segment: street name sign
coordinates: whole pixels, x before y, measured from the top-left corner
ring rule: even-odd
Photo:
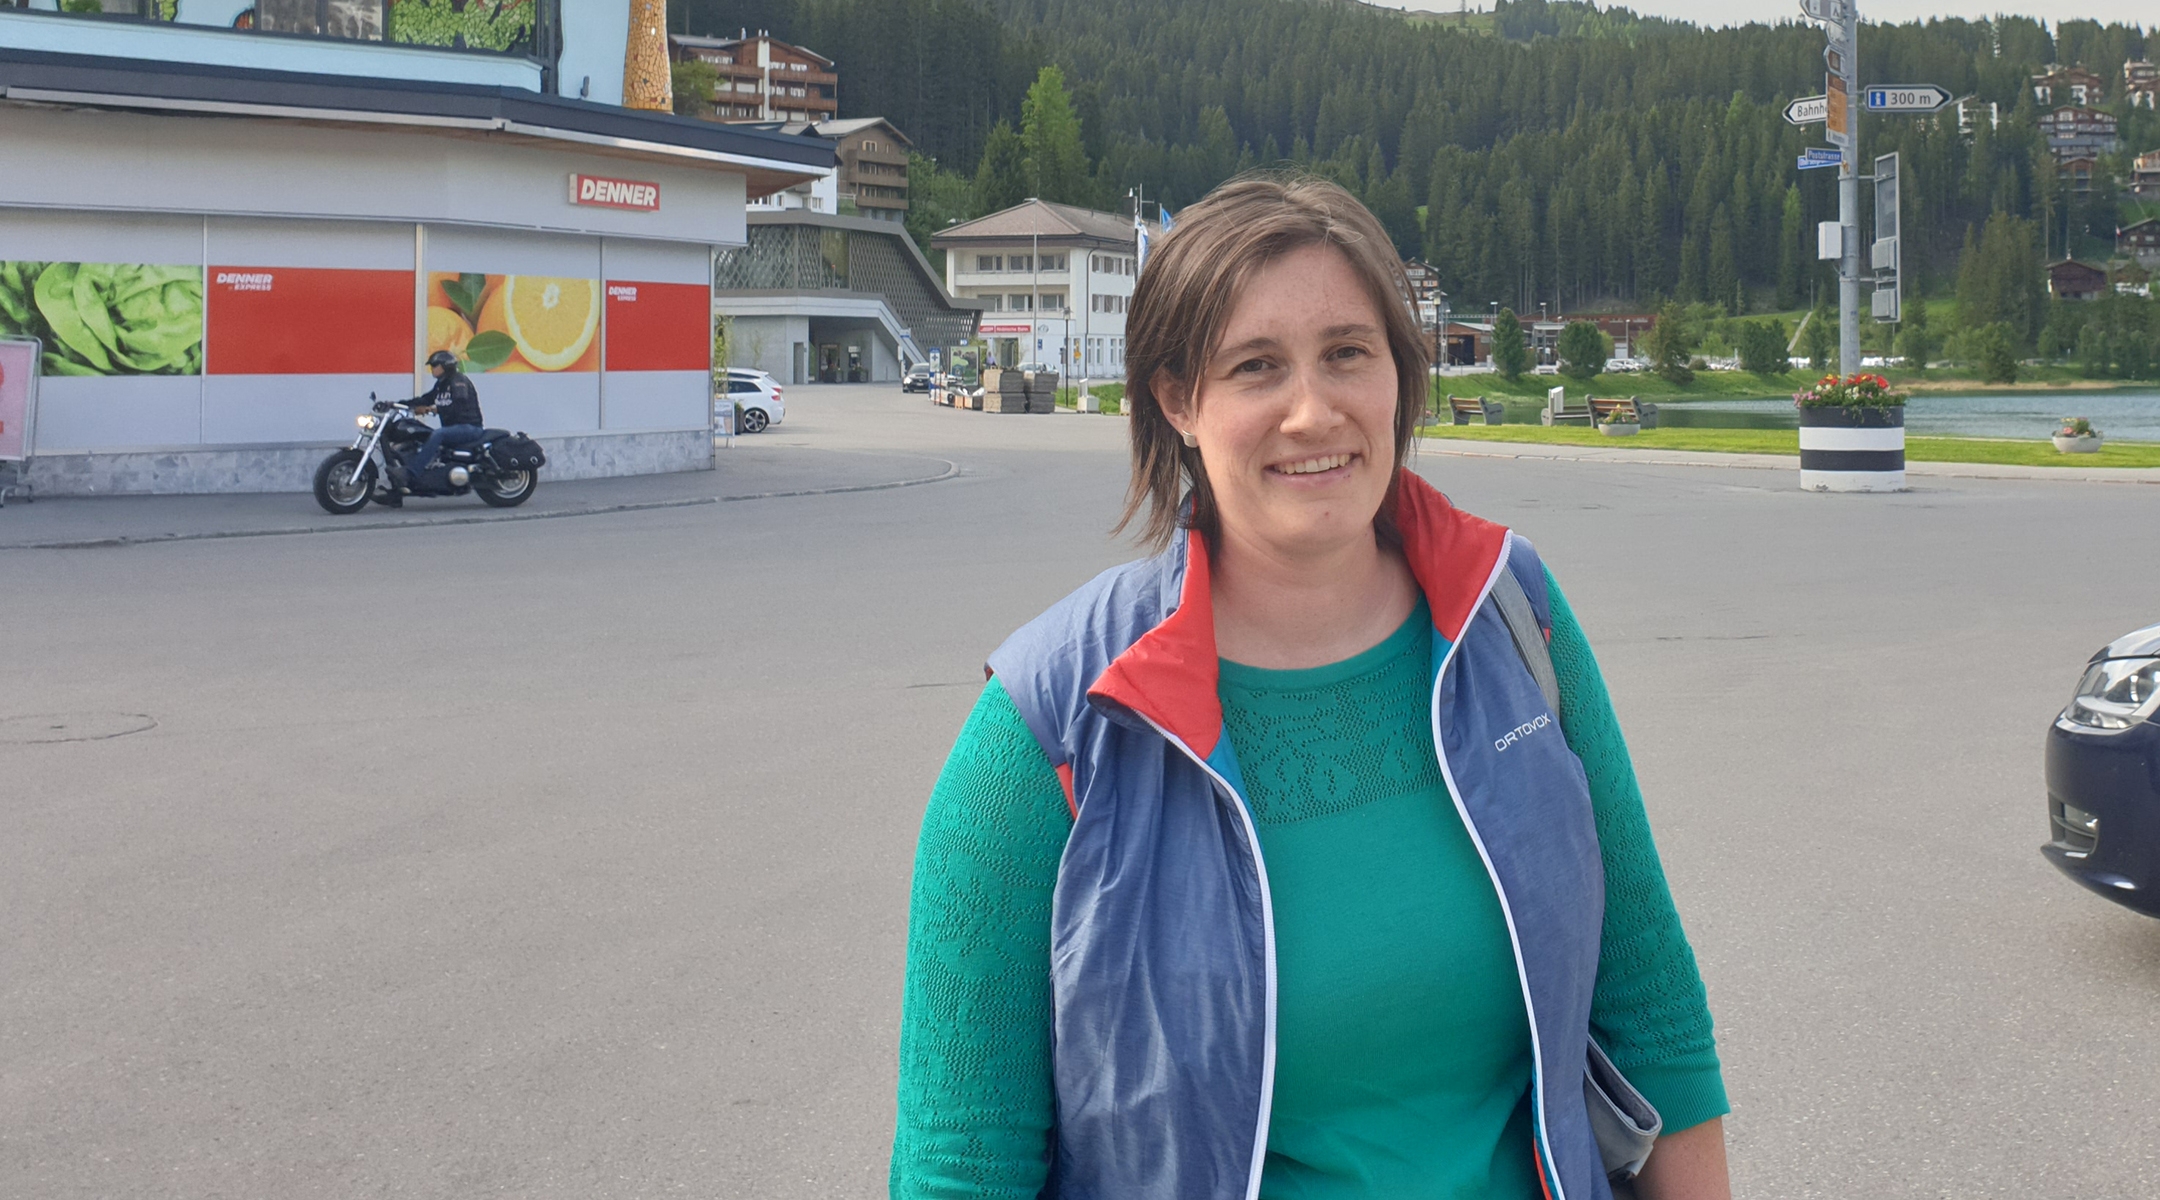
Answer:
[[[1953,98],[1950,92],[1937,85],[1875,85],[1865,89],[1866,109],[1873,112],[1924,114],[1936,112],[1950,104]]]
[[[1843,156],[1842,151],[1832,148],[1808,148],[1798,157],[1797,166],[1799,170],[1806,170],[1838,167],[1842,164]]]
[[[1789,103],[1784,112],[1785,119],[1792,125],[1801,126],[1826,121],[1828,102],[1827,94],[1795,99]]]

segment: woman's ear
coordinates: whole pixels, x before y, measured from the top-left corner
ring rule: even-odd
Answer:
[[[1150,378],[1149,387],[1158,406],[1175,429],[1181,432],[1189,430],[1191,423],[1190,394],[1184,383],[1165,369],[1158,369]]]

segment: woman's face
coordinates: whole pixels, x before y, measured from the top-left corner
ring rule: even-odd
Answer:
[[[1381,314],[1344,253],[1329,245],[1306,246],[1270,261],[1249,278],[1229,317],[1219,347],[1201,369],[1189,398],[1173,386],[1158,388],[1166,413],[1179,431],[1193,433],[1216,504],[1225,545],[1238,541],[1278,558],[1313,558],[1372,537],[1372,521],[1387,493],[1394,467],[1398,381]]]

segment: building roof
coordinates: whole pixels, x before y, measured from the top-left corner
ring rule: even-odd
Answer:
[[[815,123],[811,126],[820,137],[836,139],[878,126],[883,126],[903,144],[913,146],[912,140],[885,118],[881,117],[862,117],[858,118],[830,120]]]
[[[0,48],[0,98],[8,102],[84,108],[263,118],[347,126],[384,126],[525,144],[574,144],[582,153],[723,169],[745,173],[749,195],[763,195],[828,173],[837,160],[829,143],[499,86],[327,75]]]
[[[2118,236],[2140,229],[2160,225],[2160,217],[2150,217],[2119,227]]]
[[[1036,238],[1075,240],[1130,246],[1134,239],[1134,225],[1130,217],[1031,198],[1018,205],[944,229],[933,236],[932,246],[941,248],[952,244],[995,240],[1020,241]],[[1151,237],[1160,235],[1160,227],[1151,221],[1148,225]]]
[[[763,40],[779,44],[829,67],[833,66],[834,61],[805,47],[767,35],[745,36],[730,38],[683,34],[668,34],[669,40],[675,45],[689,49],[708,50],[720,50],[733,48],[748,42]]]

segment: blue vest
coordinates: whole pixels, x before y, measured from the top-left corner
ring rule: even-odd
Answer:
[[[1267,1144],[1275,1061],[1276,971],[1268,874],[1220,711],[1207,555],[1200,534],[1187,532],[1164,554],[1105,572],[1013,635],[988,662],[1064,781],[1075,818],[1054,889],[1050,958],[1054,1003],[1055,1157],[1046,1194],[1065,1200],[1250,1200],[1258,1194]],[[1403,471],[1392,503],[1406,558],[1435,618],[1431,716],[1440,769],[1500,897],[1531,1022],[1535,1151],[1549,1200],[1610,1200],[1583,1093],[1591,1001],[1599,964],[1605,881],[1586,778],[1488,594],[1501,571],[1513,571],[1550,635],[1545,574],[1527,541],[1458,509],[1415,475]]]

